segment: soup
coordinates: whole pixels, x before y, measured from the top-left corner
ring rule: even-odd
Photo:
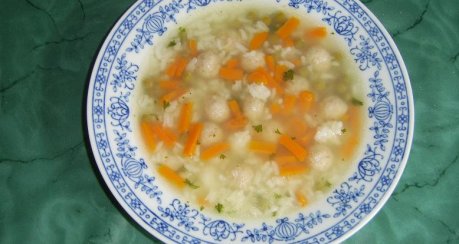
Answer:
[[[194,19],[175,30],[169,30],[170,35],[162,38],[163,42],[156,43],[152,54],[148,61],[151,65],[145,73],[138,97],[139,131],[149,155],[148,161],[159,177],[179,193],[182,199],[202,210],[242,218],[265,217],[286,214],[304,207],[325,196],[347,173],[360,141],[362,126],[362,94],[356,68],[337,37],[329,27],[310,19],[297,17],[293,12],[246,9],[228,13],[224,11],[198,14]]]

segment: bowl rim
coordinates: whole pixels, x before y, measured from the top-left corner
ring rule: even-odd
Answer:
[[[87,91],[85,95],[87,95],[86,102],[86,128],[88,135],[91,149],[100,174],[101,174],[105,184],[125,212],[140,226],[156,238],[164,242],[171,242],[171,240],[150,226],[133,211],[131,209],[127,203],[117,191],[111,181],[103,165],[100,161],[101,159],[96,155],[98,151],[96,137],[95,139],[93,124],[93,114],[92,107],[93,103],[94,85],[98,69],[98,65],[103,58],[103,52],[109,45],[109,38],[114,35],[116,31],[122,24],[123,21],[134,12],[133,11],[144,1],[138,0],[131,5],[117,20],[105,37],[102,45],[97,50],[97,57],[91,67],[91,73]],[[414,101],[411,83],[405,63],[396,44],[391,36],[379,20],[364,4],[357,0],[346,0],[356,4],[369,16],[371,20],[378,28],[382,32],[383,36],[388,43],[395,55],[400,68],[406,89],[407,98],[409,110],[409,118],[406,147],[398,169],[393,181],[383,196],[374,207],[369,214],[364,217],[361,221],[344,234],[332,242],[341,242],[347,239],[358,231],[370,221],[382,208],[388,200],[397,186],[407,164],[412,145],[414,134],[414,126],[415,118]],[[162,2],[172,2],[172,0],[163,0]],[[339,0],[325,0],[337,2]]]

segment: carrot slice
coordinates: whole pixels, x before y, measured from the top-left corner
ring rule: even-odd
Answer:
[[[298,18],[294,17],[292,17],[286,21],[276,32],[276,33],[281,39],[285,39],[291,35],[295,30],[298,26],[300,22]]]
[[[265,61],[269,69],[269,70],[274,71],[275,69],[275,60],[273,56],[271,55],[266,55],[265,57]]]
[[[160,81],[159,82],[159,87],[163,89],[170,90],[178,89],[180,86],[180,82],[172,80],[162,80]]]
[[[306,164],[302,163],[287,163],[280,165],[278,163],[279,170],[279,174],[282,176],[292,176],[302,174],[308,172],[309,168]]]
[[[237,68],[239,64],[239,61],[237,59],[233,58],[229,60],[228,60],[225,66],[225,67],[230,68]]]
[[[308,152],[299,144],[286,135],[284,134],[280,136],[279,140],[279,144],[283,145],[286,149],[290,151],[298,160],[303,161],[305,160],[308,154]]]
[[[188,131],[190,126],[190,124],[192,117],[192,111],[193,107],[192,103],[188,103],[190,102],[183,104],[183,105],[180,112],[178,128],[179,133],[184,133]]]
[[[308,203],[308,201],[306,197],[299,191],[296,191],[295,195],[296,197],[297,202],[301,207],[305,207]]]
[[[220,142],[213,145],[204,150],[201,154],[201,159],[204,160],[208,160],[219,155],[225,151],[229,148],[229,144],[224,142]]]
[[[288,125],[289,130],[289,134],[300,136],[304,135],[308,130],[308,126],[303,118],[302,118],[298,116],[294,116],[288,120],[286,124]]]
[[[289,94],[285,94],[283,98],[283,112],[286,114],[290,114],[293,110],[295,106],[296,102],[296,96]]]
[[[266,84],[270,81],[270,76],[267,70],[263,68],[259,67],[261,68],[258,68],[249,74],[247,78],[249,82],[259,83]]]
[[[277,145],[274,143],[267,142],[261,141],[257,141],[253,140],[249,142],[249,149],[254,152],[262,154],[269,154],[267,155],[273,154],[275,153],[277,149]]]
[[[265,41],[267,40],[268,36],[269,33],[267,32],[258,32],[260,33],[256,33],[252,39],[249,45],[249,47],[251,50],[255,50],[260,48]]]
[[[177,62],[177,67],[175,75],[175,77],[181,77],[184,71],[185,70],[188,63],[188,60],[182,57],[179,57],[176,62]]]
[[[228,122],[226,124],[229,129],[231,129],[235,130],[240,129],[245,127],[247,123],[247,120],[245,118],[241,117],[242,118],[235,118],[228,120]]]
[[[152,123],[152,129],[161,141],[163,141],[166,147],[171,148],[174,146],[177,139],[177,136],[168,128],[164,127],[158,123],[154,123],[153,125]]]
[[[233,68],[221,67],[219,73],[220,77],[226,80],[233,81],[240,80],[243,78],[244,74],[243,70],[241,69]]]
[[[294,163],[298,162],[298,160],[295,156],[291,155],[279,155],[274,158],[274,162],[275,160],[279,166],[285,165],[290,163]]]
[[[301,106],[302,110],[306,110],[305,111],[310,109],[315,100],[315,94],[309,91],[301,91],[299,94],[299,98],[300,108]]]
[[[186,184],[184,179],[176,172],[167,166],[162,164],[160,165],[159,165],[157,169],[158,173],[166,179],[166,180],[180,189],[182,189],[184,188]]]
[[[293,40],[294,39],[289,38],[291,37],[287,37],[283,39],[282,40],[283,47],[293,47],[295,44]]]
[[[190,50],[190,52],[192,56],[196,56],[198,53],[197,45],[197,41],[194,39],[190,39],[188,42],[188,46]]]
[[[186,141],[183,152],[184,156],[188,156],[189,157],[194,155],[197,143],[202,131],[203,127],[204,126],[200,123],[195,123],[190,129],[187,140]]]
[[[326,27],[316,27],[311,29],[306,32],[307,37],[312,38],[320,39],[321,38],[325,38],[327,35],[327,31]]]
[[[237,101],[233,99],[228,102],[228,105],[232,113],[235,118],[242,118],[243,116],[243,115],[240,108],[238,103]]]
[[[140,125],[141,129],[141,133],[144,141],[149,152],[153,152],[156,148],[156,137],[153,130],[150,122],[143,120],[142,120]]]
[[[361,128],[361,122],[360,113],[359,109],[355,107],[351,107],[349,110],[348,115],[349,116],[348,123],[349,124],[347,130],[348,138],[347,140],[341,149],[341,154],[343,158],[348,159],[352,156],[360,141],[360,132],[359,128]]]
[[[179,89],[174,90],[162,96],[161,101],[164,102],[170,102],[175,100],[184,95],[187,91],[184,89],[179,88]]]
[[[270,105],[270,109],[272,114],[278,114],[280,113],[282,109],[280,105],[276,103],[274,103]]]

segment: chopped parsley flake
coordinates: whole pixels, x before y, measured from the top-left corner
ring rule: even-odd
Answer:
[[[284,81],[293,80],[294,76],[294,71],[291,69],[287,70],[285,73],[284,71],[283,78]]]
[[[183,27],[179,27],[178,32],[179,30],[178,36],[179,34],[179,38],[182,40],[186,38],[186,29]]]
[[[330,188],[332,184],[328,181],[325,182],[325,187],[329,188],[329,186]]]
[[[292,136],[291,138],[292,140],[296,140],[296,137]]]
[[[173,47],[177,45],[175,44],[177,44],[175,40],[174,40],[170,42],[169,43],[167,46],[168,47]]]
[[[194,189],[198,189],[200,187],[196,185],[188,179],[185,179],[185,183],[189,186]]]
[[[221,203],[217,203],[215,206],[215,210],[216,209],[218,213],[222,213],[224,208],[224,207]]]
[[[260,125],[252,126],[252,128],[258,133],[259,133],[263,131],[263,127],[262,124],[258,124]]]
[[[272,217],[276,217],[277,215],[277,211],[273,211],[275,212],[272,212]]]
[[[274,132],[277,134],[281,134],[280,130],[277,128]]]
[[[346,128],[344,128],[341,130],[342,133],[346,133],[347,132]]]
[[[279,199],[283,196],[281,194],[275,193],[274,196],[275,199]]]
[[[363,102],[358,99],[357,99],[353,97],[351,101],[353,105],[358,106],[363,106]]]
[[[203,211],[204,210],[204,206],[200,206],[200,211]]]
[[[221,154],[219,157],[221,158],[219,159],[225,159],[226,157],[226,155],[225,154]]]

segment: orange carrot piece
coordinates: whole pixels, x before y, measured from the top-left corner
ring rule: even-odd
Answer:
[[[196,56],[198,53],[197,45],[197,41],[194,39],[190,39],[188,42],[188,46],[190,50],[190,52],[192,56]]]
[[[307,199],[300,191],[296,191],[296,193],[295,194],[297,203],[302,207],[304,207],[308,204],[308,200]]]
[[[301,91],[299,94],[299,101],[300,107],[304,110],[309,110],[314,102],[315,101],[315,97],[314,93],[313,93],[309,91]]]
[[[308,126],[305,121],[305,120],[299,117],[300,116],[296,116],[291,118],[287,121],[287,124],[289,128],[289,134],[291,134],[299,136],[304,135],[308,130]]]
[[[307,37],[312,38],[320,39],[321,38],[325,38],[327,35],[327,31],[326,27],[316,27],[311,29],[306,32]]]
[[[361,122],[360,113],[359,109],[355,107],[351,107],[349,110],[348,115],[349,115],[348,124],[349,124],[347,130],[348,138],[345,143],[341,149],[341,154],[343,158],[348,159],[353,155],[360,141],[360,132],[359,128],[361,128]]]
[[[259,67],[261,68],[258,68],[249,74],[247,78],[249,82],[259,83],[263,84],[267,84],[270,80],[269,74],[267,70],[263,68]]]
[[[276,66],[274,57],[271,55],[266,55],[265,57],[265,61],[270,71],[274,71],[275,70],[275,66]]]
[[[170,77],[172,78],[176,77],[180,77],[183,73],[188,63],[188,60],[182,57],[177,57],[175,61],[170,64],[166,70],[166,74]]]
[[[170,90],[178,89],[180,86],[180,82],[172,80],[162,80],[160,81],[159,82],[159,87],[163,89]]]
[[[228,105],[232,113],[235,118],[243,118],[243,114],[242,114],[241,110],[237,101],[233,99],[228,102]]]
[[[159,165],[157,169],[158,173],[166,179],[166,180],[180,189],[183,189],[186,185],[185,180],[176,172],[167,166],[162,164],[160,165]]]
[[[291,163],[297,163],[298,161],[298,160],[295,156],[291,155],[279,155],[274,158],[274,159],[277,163],[280,166],[285,165]]]
[[[228,60],[226,64],[225,63],[225,67],[233,69],[231,68],[237,68],[239,65],[239,61],[237,59],[233,58],[229,60]]]
[[[308,152],[299,144],[286,135],[284,134],[280,136],[279,140],[279,144],[283,145],[286,149],[290,151],[298,160],[303,161],[305,160],[308,154]]]
[[[241,118],[235,118],[228,120],[227,125],[230,129],[234,129],[235,130],[243,128],[247,124],[247,120],[243,117],[239,117]]]
[[[292,17],[286,21],[276,32],[276,33],[281,39],[285,39],[291,35],[295,30],[298,26],[300,22],[298,18],[294,17]]]
[[[219,155],[225,151],[229,148],[229,144],[224,142],[220,142],[212,145],[207,148],[202,152],[200,157],[201,157],[202,160],[208,160],[217,156],[218,155]]]
[[[240,80],[243,78],[244,74],[243,70],[241,69],[233,68],[221,67],[219,73],[220,77],[226,80],[233,81]]]
[[[270,109],[272,114],[279,114],[282,110],[281,106],[279,104],[275,103],[274,103],[270,105]]]
[[[297,175],[305,173],[309,171],[309,167],[306,164],[302,163],[288,163],[280,165],[278,163],[279,170],[279,174],[282,176],[290,176]]]
[[[156,148],[156,137],[153,130],[150,122],[143,120],[142,120],[140,125],[141,129],[141,133],[144,141],[149,152],[153,152]]]
[[[268,142],[251,140],[249,143],[249,149],[254,152],[262,154],[266,154],[270,155],[275,153],[277,149],[277,144]]]
[[[192,103],[188,103],[190,102],[183,104],[183,105],[180,112],[178,128],[179,133],[184,133],[188,131],[189,129],[192,117],[192,113],[193,107]]]
[[[296,96],[289,94],[285,94],[283,98],[283,112],[286,114],[288,114],[292,112],[295,106],[296,102]]]
[[[207,199],[205,198],[207,197],[202,196],[198,196],[197,201],[197,202],[200,207],[203,207],[207,205],[208,203]]]
[[[170,102],[179,98],[184,95],[187,91],[184,89],[179,88],[179,89],[174,90],[162,96],[161,99],[162,102]]]
[[[190,128],[189,132],[188,137],[184,146],[184,148],[183,152],[184,156],[188,156],[189,157],[194,155],[197,143],[202,131],[203,127],[202,123],[196,123]]]
[[[258,32],[260,33],[256,33],[252,39],[249,45],[249,47],[251,50],[255,50],[260,48],[267,39],[269,33],[267,32]]]
[[[177,67],[175,75],[175,77],[181,77],[184,71],[185,70],[188,63],[188,60],[182,57],[179,57],[176,62],[177,62]]]
[[[174,146],[177,139],[177,136],[168,128],[164,127],[161,125],[157,123],[155,123],[152,125],[152,129],[161,141],[163,141],[166,147],[171,148]]]

